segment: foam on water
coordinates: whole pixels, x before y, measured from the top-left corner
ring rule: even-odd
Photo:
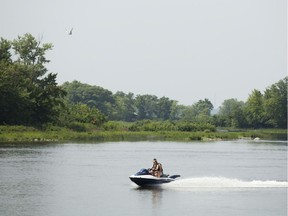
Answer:
[[[194,178],[190,178],[180,179],[178,180],[165,185],[165,187],[177,189],[176,188],[182,189],[205,188],[286,188],[288,187],[288,183],[287,181],[265,180],[260,180],[244,181],[242,180],[223,177],[192,177]]]

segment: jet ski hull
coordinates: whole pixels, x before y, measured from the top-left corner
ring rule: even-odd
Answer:
[[[171,175],[173,176],[165,175],[165,174],[160,177],[156,177],[150,174],[148,170],[146,169],[141,169],[140,171],[135,174],[130,176],[130,180],[139,186],[143,187],[144,186],[157,186],[162,184],[169,183],[173,181],[178,177],[180,177],[180,175]]]
[[[138,185],[139,186],[155,186],[160,185],[166,183],[171,183],[169,182],[175,181],[175,179],[163,177],[158,178],[151,175],[148,175],[138,176],[133,175],[129,177],[131,181]]]

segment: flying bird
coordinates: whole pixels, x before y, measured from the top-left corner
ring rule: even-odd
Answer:
[[[72,27],[70,31],[69,32],[66,28],[66,31],[68,35],[72,35],[73,29]]]
[[[72,35],[73,27],[69,32],[69,33],[67,34]]]

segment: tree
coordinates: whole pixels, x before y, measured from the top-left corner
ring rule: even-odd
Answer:
[[[164,97],[160,97],[162,98],[158,99],[157,105],[158,107],[156,113],[158,118],[162,120],[167,120],[171,118],[172,107],[174,102],[175,101],[168,99],[170,98]]]
[[[179,120],[181,118],[183,111],[185,108],[185,106],[183,105],[178,105],[178,102],[175,100],[173,100],[173,102],[171,106],[170,120]]]
[[[115,108],[114,115],[113,113],[113,118],[114,120],[118,120],[130,122],[135,120],[136,118],[136,113],[135,115],[136,109],[135,104],[134,95],[135,94],[131,93],[126,94],[122,92],[116,92],[116,94],[114,94]]]
[[[1,51],[0,60],[0,114],[0,124],[24,124],[39,125],[43,123],[55,121],[59,113],[59,108],[62,104],[62,99],[66,92],[56,84],[56,74],[50,73],[47,74],[48,71],[44,65],[50,61],[46,59],[45,55],[47,51],[52,49],[52,44],[42,44],[41,41],[37,41],[31,34],[26,34],[12,41],[1,39],[0,46]],[[11,51],[15,51],[13,56]]]
[[[249,126],[256,128],[264,127],[265,125],[264,105],[264,100],[263,96],[259,90],[254,89],[250,95],[249,96],[247,101],[245,105],[244,111],[247,122]]]
[[[268,126],[270,126],[278,128],[287,128],[287,83],[288,77],[286,77],[275,84],[265,90],[264,97],[264,107],[265,115],[267,120],[266,122]]]
[[[44,65],[46,63],[50,62],[45,56],[46,52],[52,49],[53,45],[50,43],[46,43],[41,45],[41,41],[37,41],[32,35],[27,33],[23,36],[18,36],[18,39],[13,40],[12,43],[13,49],[14,49],[17,60],[15,61],[26,65],[32,65],[37,66],[37,70],[33,71],[36,72],[41,73],[41,71],[43,76],[47,71],[47,70]],[[38,77],[37,75],[36,78]]]
[[[24,79],[22,77],[22,72],[19,66],[12,63],[12,57],[11,50],[12,46],[11,41],[6,40],[1,37],[0,46],[0,124],[18,123],[16,121],[21,121],[24,117],[26,109],[23,107],[27,106],[27,96],[25,93],[25,86],[23,89],[23,83]],[[19,111],[19,110],[20,106],[22,110],[22,116]]]
[[[213,106],[211,102],[207,99],[203,99],[205,100],[200,100],[191,106],[187,106],[184,111],[182,115],[181,120],[193,122],[209,122],[210,120],[211,112],[213,108]]]
[[[69,101],[75,104],[79,103],[86,104],[90,107],[94,107],[101,111],[104,114],[109,117],[113,116],[114,106],[115,103],[114,98],[112,92],[101,87],[97,86],[93,86],[88,84],[84,84],[78,81],[74,81],[70,83],[69,82],[65,82],[62,86],[67,92],[67,97]]]
[[[32,121],[31,116],[32,112],[31,105],[32,107],[32,102],[29,97],[29,93],[27,87],[27,79],[24,75],[23,67],[20,66],[22,65],[10,64],[7,62],[2,60],[0,63],[0,124],[18,124],[27,123]]]
[[[136,98],[135,103],[137,111],[138,118],[139,120],[148,119],[156,119],[157,117],[157,105],[158,99],[156,96],[152,95],[137,95]]]
[[[11,49],[11,42],[2,38],[1,37],[0,44],[0,62],[4,63],[8,63],[8,64],[12,62],[12,58],[11,60],[12,55],[10,51]]]
[[[79,104],[71,104],[67,105],[65,111],[62,112],[60,117],[59,122],[60,125],[69,127],[71,124],[75,124],[75,122],[82,123],[87,123],[92,124],[96,126],[100,126],[101,125],[108,120],[106,118],[98,109],[94,108],[90,108],[87,104],[83,104],[77,103]]]
[[[219,109],[219,118],[220,120],[226,122],[223,124],[227,127],[236,127],[234,128],[240,127],[244,127],[245,125],[245,121],[243,109],[244,109],[244,102],[240,101],[237,101],[237,99],[226,99],[222,104]]]
[[[210,120],[211,112],[213,109],[213,104],[207,99],[203,99],[205,100],[199,100],[194,106],[195,111],[196,115],[196,121],[199,122],[209,122]]]

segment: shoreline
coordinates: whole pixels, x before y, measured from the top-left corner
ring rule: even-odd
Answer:
[[[101,130],[78,132],[64,128],[59,128],[52,130],[40,130],[32,127],[18,126],[0,126],[0,143],[36,142],[34,143],[43,142],[67,142],[90,141],[94,142],[107,141],[139,141],[152,140],[183,141],[209,141],[232,140],[244,139],[245,140],[276,140],[287,141],[287,129],[264,129],[254,130],[250,129],[242,130],[234,130],[230,131],[226,130],[221,130],[214,132],[190,132],[168,131],[139,131],[135,132],[129,131],[107,131]]]

